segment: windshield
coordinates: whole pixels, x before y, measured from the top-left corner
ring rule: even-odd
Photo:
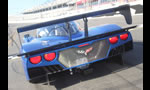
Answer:
[[[68,36],[69,31],[68,33],[68,31],[67,24],[65,23],[61,24],[53,25],[45,27],[38,29],[37,30],[37,37],[39,38],[43,37],[58,36]],[[69,23],[69,30],[71,30],[71,33],[74,34],[78,32],[78,31],[77,27],[75,23]]]

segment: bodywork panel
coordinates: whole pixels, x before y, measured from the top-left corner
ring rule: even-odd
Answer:
[[[110,46],[107,40],[107,39],[104,40],[96,41],[86,46],[80,47],[77,48],[77,47],[70,48],[59,52],[59,56],[58,61],[66,67],[68,68],[82,64],[84,64],[90,62],[94,60],[100,59],[106,57],[109,47]]]

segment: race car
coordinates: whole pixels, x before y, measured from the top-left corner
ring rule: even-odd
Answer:
[[[131,34],[128,30],[132,28],[135,28],[137,26],[126,27],[128,28],[122,28],[119,26],[115,24],[108,24],[91,28],[88,28],[88,19],[86,18],[96,16],[118,11],[124,16],[127,23],[127,24],[131,24],[132,20],[130,10],[130,6],[128,5],[122,5],[124,6],[120,6],[107,9],[103,10],[99,10],[90,12],[83,13],[78,15],[74,15],[63,17],[53,20],[48,21],[23,27],[21,27],[17,29],[18,33],[26,32],[27,31],[32,30],[36,30],[36,37],[33,37],[28,34],[24,35],[24,43],[21,44],[21,53],[17,56],[21,56],[25,73],[27,80],[28,80],[32,83],[36,82],[41,76],[45,76],[48,74],[52,75],[57,73],[62,72],[67,70],[71,72],[71,75],[74,71],[73,70],[79,69],[84,71],[84,70],[88,68],[90,64],[98,62],[98,61],[107,60],[108,58],[119,57],[125,52],[130,50],[133,49],[133,42]],[[84,24],[84,30],[80,30],[79,26],[77,24],[74,20],[81,19],[83,18]]]

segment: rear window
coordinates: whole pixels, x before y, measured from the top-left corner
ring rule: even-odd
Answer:
[[[49,26],[38,29],[37,30],[37,37],[39,38],[44,37],[57,36],[67,36],[68,34],[68,29],[66,23],[62,24],[58,25],[60,24],[57,25]],[[69,28],[70,26],[69,30],[70,29],[72,34],[74,34],[78,32],[78,30],[75,24],[73,23],[69,23]]]

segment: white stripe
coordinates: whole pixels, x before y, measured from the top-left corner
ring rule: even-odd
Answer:
[[[9,60],[17,59],[21,57],[15,56],[9,56],[8,59]]]

